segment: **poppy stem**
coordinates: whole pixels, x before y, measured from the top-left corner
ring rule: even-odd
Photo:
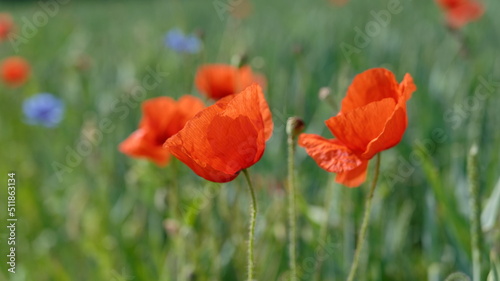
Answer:
[[[295,189],[294,174],[295,166],[294,168],[295,148],[295,135],[291,129],[287,130],[288,138],[288,200],[289,198],[288,205],[289,241],[289,265],[291,274],[290,275],[290,281],[297,281],[296,249],[296,198]]]
[[[362,223],[361,229],[359,234],[356,248],[354,257],[347,280],[349,281],[353,281],[355,276],[364,242],[367,228],[370,216],[371,210],[371,205],[375,189],[379,174],[380,166],[380,159],[381,157],[379,152],[377,155],[375,170],[369,193],[365,203],[365,210]]]
[[[479,184],[478,161],[478,147],[475,143],[471,148],[469,153],[468,162],[469,193],[470,198],[469,202],[471,210],[471,243],[473,263],[473,281],[477,281],[481,280],[481,229],[480,218],[481,214],[479,200]]]
[[[254,240],[255,226],[257,210],[257,203],[253,186],[247,169],[243,169],[243,172],[247,181],[252,201],[250,208],[250,223],[249,230],[248,253],[248,257],[247,264],[248,276],[247,281],[254,281],[254,254],[253,250],[254,246]]]

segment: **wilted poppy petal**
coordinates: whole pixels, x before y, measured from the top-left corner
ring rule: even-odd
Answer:
[[[360,159],[338,140],[329,140],[317,135],[311,134],[300,134],[298,144],[306,149],[306,151],[316,162],[321,168],[329,172],[333,172],[338,173],[350,171],[361,165],[363,161]]]
[[[348,187],[356,187],[360,186],[364,181],[365,183],[367,173],[368,161],[363,161],[360,165],[352,170],[344,172],[338,173],[337,174],[335,180],[336,182],[344,185]]]
[[[371,103],[365,106],[357,108],[344,114],[339,114],[325,121],[326,124],[334,135],[352,151],[359,155],[364,154],[369,143],[380,135],[385,130],[388,121],[394,111],[396,104],[394,99],[390,98],[386,98],[379,101]]]
[[[366,105],[373,102],[379,101],[385,98],[392,98],[397,101],[399,97],[399,86],[392,71],[382,68],[375,68],[366,71],[356,76],[348,89],[346,97],[343,99],[342,104],[341,113],[346,113],[355,109]]]
[[[170,158],[170,154],[167,149],[160,146],[151,145],[145,138],[147,138],[145,130],[139,129],[131,134],[128,138],[119,145],[119,150],[123,153],[133,157],[146,157],[150,159],[155,162],[159,166],[163,166],[168,163]]]

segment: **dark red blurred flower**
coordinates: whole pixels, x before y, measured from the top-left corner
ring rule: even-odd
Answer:
[[[341,111],[335,116],[328,119],[325,123],[336,139],[326,139],[320,136],[311,134],[302,134],[299,138],[299,145],[305,148],[307,152],[317,163],[320,167],[330,172],[337,173],[336,181],[350,187],[357,187],[365,181],[368,161],[378,153],[394,146],[401,140],[407,126],[406,102],[416,89],[411,76],[407,73],[402,82],[398,84],[393,73],[386,69],[380,68],[374,68],[366,71],[356,76],[349,88],[346,96],[343,100]]]
[[[176,101],[169,97],[160,97],[147,100],[143,102],[142,106],[143,116],[138,129],[134,132],[124,141],[120,144],[119,149],[122,153],[132,157],[147,158],[154,162],[160,166],[165,166],[169,161],[170,155],[169,150],[163,147],[164,142],[183,128],[187,121],[194,116],[204,108],[203,102],[197,98],[189,95],[185,95]]]
[[[473,0],[436,0],[439,5],[445,10],[446,14],[446,19],[448,24],[451,28],[456,29],[460,28],[472,21],[479,19],[484,13],[484,8],[482,4]]]
[[[27,61],[20,57],[14,57],[10,57],[4,60],[3,61],[0,66],[0,74],[3,81],[8,85],[13,87],[18,86],[24,83],[28,79],[30,72],[30,66]]]
[[[195,83],[199,91],[208,97],[215,100],[220,99],[226,96],[238,93],[253,83],[258,83],[263,87],[265,87],[265,78],[259,74],[254,74],[250,66],[243,66],[239,68],[230,65],[220,64],[207,64],[209,65],[204,65],[199,68],[196,74]]]
[[[0,42],[1,42],[7,39],[10,32],[12,32],[12,31],[14,27],[14,23],[12,18],[9,14],[5,13],[0,13]]]
[[[217,182],[227,182],[232,180],[238,175],[240,171],[253,165],[261,158],[265,149],[265,142],[272,136],[273,124],[270,111],[260,86],[253,84],[238,94],[228,96],[203,110],[192,119],[186,123],[185,127],[166,141],[165,145],[172,154],[187,165],[198,175],[210,181]]]

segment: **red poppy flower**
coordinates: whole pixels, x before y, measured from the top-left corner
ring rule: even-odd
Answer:
[[[9,14],[5,13],[0,13],[0,42],[4,41],[12,30],[14,28],[14,24],[12,18]]]
[[[270,111],[260,86],[253,84],[238,94],[228,96],[220,100],[213,105],[206,108],[189,121],[182,130],[167,140],[165,145],[172,154],[187,165],[198,175],[210,181],[217,182],[227,182],[232,180],[238,175],[240,171],[251,166],[261,159],[265,148],[265,142],[270,138],[273,128],[273,124]]]
[[[265,87],[265,78],[259,74],[254,74],[249,66],[243,66],[239,68],[230,65],[218,64],[209,64],[200,67],[196,74],[195,83],[199,91],[208,97],[217,100],[226,96],[238,93],[253,83],[258,83],[263,87]]]
[[[315,160],[320,167],[330,172],[337,173],[336,181],[350,187],[357,187],[365,181],[368,161],[378,153],[394,146],[401,140],[407,126],[406,102],[416,89],[411,76],[407,73],[402,82],[398,84],[393,73],[383,68],[374,68],[366,71],[356,76],[349,88],[346,96],[343,100],[341,110],[336,116],[332,117],[325,122],[327,126],[336,138],[329,140],[317,135],[309,134],[301,134],[299,138],[299,145],[305,148],[307,153]]]
[[[457,29],[462,27],[469,22],[479,19],[484,13],[484,8],[482,4],[478,2],[471,0],[436,0],[439,5],[446,11],[447,15],[447,21],[448,25],[452,28]]]
[[[147,158],[154,162],[160,166],[164,166],[169,162],[170,154],[168,150],[163,147],[164,142],[183,128],[187,121],[204,108],[204,103],[197,98],[189,95],[185,95],[176,101],[169,97],[160,97],[147,100],[142,105],[143,116],[138,129],[134,132],[124,141],[120,144],[119,149],[122,153],[126,154],[132,157]]]
[[[28,63],[23,58],[19,57],[9,57],[2,62],[0,66],[0,72],[2,80],[7,84],[14,87],[23,84],[27,79],[29,75],[30,71],[30,67]]]

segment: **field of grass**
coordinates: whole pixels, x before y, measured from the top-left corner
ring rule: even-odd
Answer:
[[[14,47],[8,40],[0,44],[0,59],[14,55],[22,56],[32,64],[32,77],[22,87],[12,88],[0,84],[0,169],[4,187],[0,191],[0,280],[22,281],[74,280],[106,280],[227,281],[246,280],[246,255],[250,196],[243,175],[224,185],[205,181],[176,159],[163,169],[146,160],[131,159],[118,151],[118,144],[137,128],[141,116],[140,101],[159,96],[200,95],[193,84],[197,67],[205,63],[235,63],[244,53],[253,69],[267,76],[266,97],[273,115],[275,129],[262,159],[251,168],[259,205],[255,242],[256,280],[288,280],[287,199],[286,195],[287,157],[285,125],[287,117],[300,116],[306,124],[306,132],[332,137],[323,122],[339,111],[317,97],[321,87],[330,87],[332,99],[338,106],[354,76],[372,67],[388,67],[401,82],[405,73],[411,73],[418,89],[408,102],[408,128],[400,144],[382,153],[381,171],[373,203],[367,238],[355,280],[439,281],[456,271],[472,276],[471,223],[467,171],[467,156],[473,143],[478,145],[479,196],[484,219],[481,239],[482,281],[495,266],[500,275],[500,36],[499,1],[485,0],[486,13],[479,21],[468,24],[456,36],[445,27],[444,15],[434,1],[386,0],[365,1],[353,0],[340,7],[323,0],[303,1],[254,1],[250,16],[242,20],[233,18],[228,11],[216,9],[238,1],[68,1],[29,35],[21,29],[43,10],[37,2],[1,2],[0,12],[11,12],[24,39]],[[300,146],[296,154],[297,204],[297,261],[301,280],[345,280],[351,264],[375,161],[369,166],[368,181],[359,188],[349,189],[334,182],[334,176],[319,168]],[[41,91],[54,94],[65,102],[65,116],[57,128],[26,125],[21,107],[24,99]],[[16,173],[16,273],[8,273],[7,172]],[[163,42],[166,32],[175,27],[190,33],[202,34],[203,48],[199,54],[185,55],[166,48]],[[373,14],[386,9],[396,1],[402,8],[361,45],[356,38],[357,30],[376,20]],[[135,101],[131,90],[154,72],[160,82]],[[105,118],[111,125],[105,133],[99,125]],[[357,49],[351,54],[345,53],[347,44]]]

